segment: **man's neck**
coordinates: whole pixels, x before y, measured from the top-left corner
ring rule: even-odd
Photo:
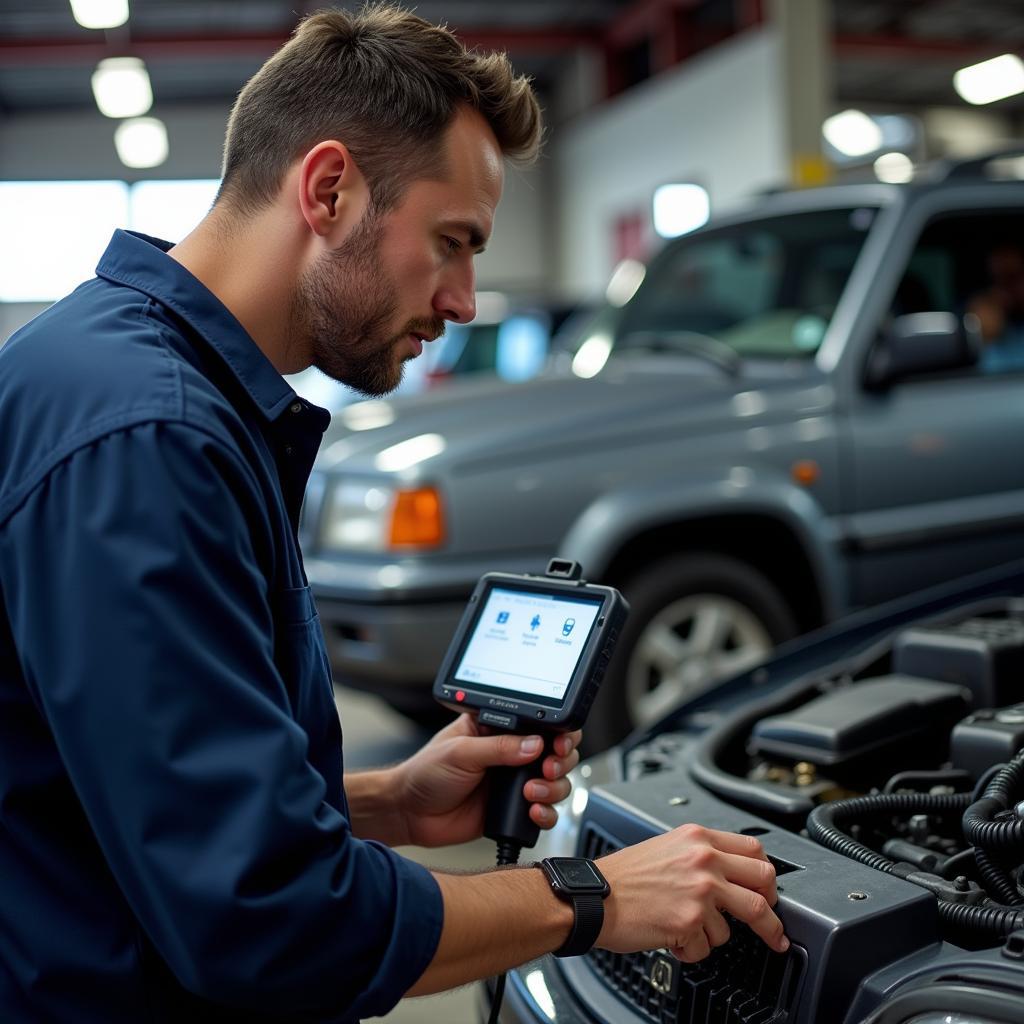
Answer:
[[[305,368],[303,353],[295,352],[289,327],[289,317],[296,281],[296,269],[301,263],[301,236],[292,234],[275,208],[262,211],[244,224],[235,216],[215,207],[189,235],[169,251],[169,255],[187,269],[228,308],[279,372],[290,373]]]

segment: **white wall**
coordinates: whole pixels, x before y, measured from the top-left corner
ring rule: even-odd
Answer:
[[[782,75],[780,50],[775,32],[767,28],[749,31],[632,90],[561,129],[555,141],[557,228],[557,286],[566,297],[594,296],[602,290],[613,267],[613,227],[616,217],[643,209],[649,217],[652,193],[657,186],[671,181],[697,181],[710,191],[713,214],[760,189],[785,183],[788,175],[784,149]]]

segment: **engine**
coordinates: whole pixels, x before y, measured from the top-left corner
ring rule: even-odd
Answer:
[[[964,986],[965,979],[986,979],[980,991],[987,1021],[1024,1020],[1024,606],[1004,600],[896,633],[857,656],[774,689],[760,701],[734,700],[731,711],[713,703],[626,752],[626,780],[594,789],[582,824],[580,849],[590,857],[686,821],[759,836],[777,870],[781,915],[794,947],[783,957],[768,953],[742,926],[734,925],[732,939],[700,965],[680,965],[658,951],[628,958],[599,952],[589,955],[589,972],[649,1021],[882,1022],[894,998]],[[593,978],[567,970],[595,1009],[601,1002]],[[957,1010],[952,994],[933,1005]],[[983,1002],[1006,998],[1005,1008]]]

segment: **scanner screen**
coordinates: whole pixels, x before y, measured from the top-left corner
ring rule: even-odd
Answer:
[[[510,694],[560,701],[564,698],[602,605],[602,600],[495,587],[490,591],[454,675],[455,680],[505,691]]]

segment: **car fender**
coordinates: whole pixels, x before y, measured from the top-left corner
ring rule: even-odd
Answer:
[[[580,562],[589,578],[602,579],[619,551],[629,542],[647,532],[700,519],[758,516],[782,525],[795,539],[807,559],[819,590],[824,616],[830,621],[847,611],[846,571],[839,557],[839,520],[828,516],[810,491],[784,476],[744,467],[731,467],[720,472],[711,471],[700,477],[691,476],[685,481],[646,482],[604,493],[588,505],[574,521],[557,549],[559,556]]]

